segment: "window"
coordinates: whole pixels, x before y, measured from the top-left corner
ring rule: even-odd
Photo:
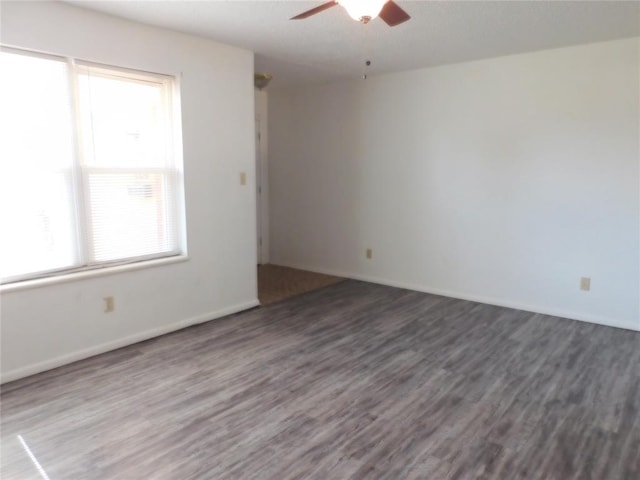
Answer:
[[[0,274],[4,283],[67,272],[180,254],[183,222],[182,189],[183,181],[179,150],[179,126],[173,124],[180,118],[175,112],[176,85],[173,77],[95,65],[70,59],[47,56],[11,49],[1,49],[0,54],[0,130],[2,137],[0,145]]]

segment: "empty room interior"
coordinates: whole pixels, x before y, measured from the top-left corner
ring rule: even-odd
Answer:
[[[0,6],[0,335],[0,477],[5,480],[214,479],[640,480],[640,1],[418,1],[414,0],[152,1],[1,1]]]

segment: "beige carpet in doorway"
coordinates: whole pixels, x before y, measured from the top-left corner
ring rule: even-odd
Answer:
[[[258,292],[259,300],[262,305],[266,305],[307,292],[328,286],[339,282],[345,280],[344,278],[327,275],[285,267],[273,265],[258,265]]]

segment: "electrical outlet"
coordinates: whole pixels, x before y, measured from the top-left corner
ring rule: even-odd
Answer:
[[[110,313],[114,311],[115,307],[114,301],[114,297],[113,296],[103,297],[104,303],[104,313]]]
[[[369,248],[367,249],[366,250],[366,258],[368,259],[372,259],[372,250],[373,249]]]
[[[240,185],[246,185],[246,174],[245,172],[241,172],[240,175]]]
[[[582,277],[580,283],[580,289],[583,291],[589,291],[590,289],[590,277]]]

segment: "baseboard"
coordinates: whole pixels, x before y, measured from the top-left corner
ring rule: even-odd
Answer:
[[[0,383],[5,383],[39,373],[100,354],[169,333],[194,325],[217,319],[232,314],[258,306],[260,302],[256,299],[251,301],[231,306],[226,308],[192,317],[177,322],[141,332],[119,339],[77,351],[48,360],[9,371],[1,375]]]
[[[557,309],[529,305],[502,299],[440,289],[422,285],[395,281],[377,277],[309,266],[284,262],[273,263],[285,267],[300,269],[328,275],[337,276],[378,284],[443,296],[521,310],[596,324],[635,331],[640,331],[640,321],[613,319],[605,317],[589,315]]]

